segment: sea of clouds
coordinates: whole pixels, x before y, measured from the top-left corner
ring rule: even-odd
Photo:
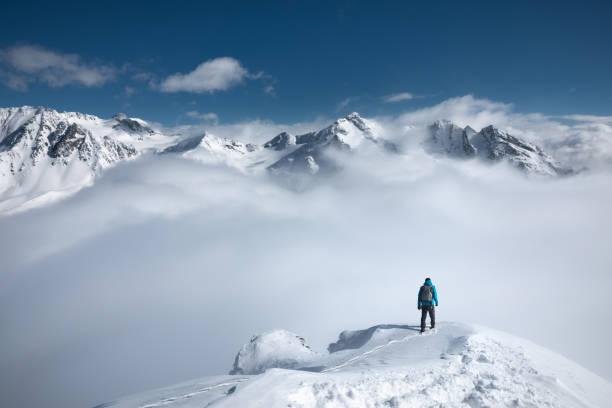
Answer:
[[[565,355],[608,379],[612,379],[612,357],[607,351],[612,338],[612,304],[610,300],[612,255],[610,250],[612,194],[612,127],[602,117],[556,118],[514,112],[511,105],[466,97],[452,99],[433,107],[392,117],[371,118],[384,136],[401,144],[403,153],[392,158],[377,149],[363,149],[344,163],[344,171],[298,192],[271,181],[265,174],[247,174],[221,165],[203,164],[176,156],[147,156],[109,170],[92,186],[57,204],[0,218],[0,365],[3,375],[0,392],[7,407],[43,406],[64,408],[90,406],[127,394],[200,376],[227,373],[240,346],[253,334],[281,327],[296,332],[321,352],[343,329],[359,329],[382,323],[417,323],[417,290],[426,276],[434,279],[440,300],[437,319],[477,323],[517,334]],[[429,157],[418,146],[424,125],[442,117],[478,129],[491,123],[540,144],[566,165],[590,169],[568,178],[528,177],[511,167]],[[311,123],[283,125],[261,121],[211,126],[209,132],[239,140],[263,142],[281,130],[304,131],[318,129],[328,121],[320,119]],[[198,126],[181,131],[201,132]]]

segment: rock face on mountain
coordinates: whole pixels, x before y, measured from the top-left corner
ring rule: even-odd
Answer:
[[[296,137],[286,132],[283,132],[278,135],[269,141],[264,144],[264,148],[271,149],[278,151],[282,151],[290,147],[296,145]]]
[[[94,171],[108,166],[116,162],[137,155],[134,147],[111,138],[107,136],[95,135],[87,128],[87,122],[98,119],[88,115],[69,113],[60,114],[52,109],[23,107],[19,108],[3,109],[0,115],[3,136],[0,142],[1,175],[23,173],[28,171],[44,162],[53,166],[61,164],[68,167],[74,159],[87,164]]]
[[[443,155],[458,158],[470,158],[474,157],[493,162],[507,161],[514,166],[529,173],[544,175],[562,175],[571,174],[571,170],[562,168],[553,158],[537,146],[502,131],[491,125],[484,128],[478,133],[468,126],[462,128],[447,120],[438,120],[428,128],[428,133],[424,142],[424,147],[427,152],[436,155]]]
[[[30,199],[43,196],[51,191],[55,197],[61,196],[63,192],[70,192],[92,183],[96,175],[119,162],[135,157],[139,154],[138,144],[146,144],[148,140],[160,135],[146,125],[146,122],[117,115],[109,120],[103,120],[94,116],[71,112],[58,112],[52,109],[25,106],[18,108],[10,108],[0,109],[0,197],[6,198],[0,205],[0,211],[7,210],[22,204]]]
[[[429,153],[438,154],[444,154],[453,157],[470,157],[474,156],[476,151],[474,147],[470,142],[470,139],[476,132],[469,126],[462,128],[447,120],[438,120],[428,127],[429,136],[425,141],[424,147]]]
[[[553,158],[537,146],[520,139],[502,131],[493,126],[489,126],[484,128],[472,137],[471,141],[479,157],[494,161],[507,160],[515,166],[523,170],[534,173],[548,175],[562,175],[571,174],[571,170],[562,168]]]
[[[202,142],[206,134],[197,135],[185,138],[174,144],[164,149],[160,152],[161,154],[176,153],[181,153],[189,151],[194,149],[198,147]]]
[[[331,125],[321,130],[293,137],[283,132],[264,145],[265,147],[272,146],[277,150],[284,150],[292,146],[298,146],[295,150],[289,153],[268,167],[268,169],[276,173],[308,173],[312,174],[337,170],[339,165],[329,155],[349,152],[364,143],[372,143],[380,145],[383,149],[393,152],[397,152],[397,147],[392,143],[376,135],[367,121],[354,112],[344,118],[337,120]],[[288,141],[286,143],[280,142],[284,140]],[[285,148],[279,149],[280,145]]]

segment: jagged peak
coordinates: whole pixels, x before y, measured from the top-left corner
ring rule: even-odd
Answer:
[[[369,126],[363,118],[357,112],[353,112],[348,115],[336,121],[332,126],[339,125],[343,122],[349,122],[360,130],[365,132],[369,132],[371,130]]]
[[[240,142],[230,138],[220,137],[208,132],[205,132],[202,137],[200,145],[201,144],[213,149],[222,149],[241,153],[250,152],[257,150],[257,146],[251,143],[246,143]]]
[[[476,130],[471,127],[472,126],[467,125],[464,129],[468,134],[473,134],[477,133]]]
[[[279,134],[264,144],[264,148],[278,150],[276,151],[282,150],[291,145],[295,145],[297,138],[293,135],[285,131],[284,131]]]
[[[442,129],[458,129],[463,130],[472,129],[467,126],[464,128],[460,126],[451,120],[443,118],[435,121],[430,125],[429,124],[429,128],[433,130]]]
[[[438,119],[434,121],[431,125],[431,126],[440,127],[444,127],[450,125],[454,125],[454,124],[451,120],[442,118],[443,119]]]
[[[481,131],[482,132],[492,134],[506,134],[506,132],[504,132],[498,128],[493,125],[489,125],[487,126],[482,128]]]

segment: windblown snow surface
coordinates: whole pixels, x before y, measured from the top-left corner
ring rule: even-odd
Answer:
[[[98,406],[119,408],[194,407],[470,407],[607,407],[612,403],[612,384],[561,356],[534,344],[507,334],[471,325],[456,323],[441,323],[438,328],[420,334],[418,326],[400,325],[381,325],[362,330],[342,332],[336,343],[329,344],[328,352],[318,353],[311,350],[299,336],[280,330],[253,337],[239,352],[232,371],[241,374],[206,377],[166,388],[147,392]]]

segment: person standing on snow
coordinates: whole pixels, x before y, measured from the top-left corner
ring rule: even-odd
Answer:
[[[430,278],[426,278],[424,285],[420,287],[418,295],[418,309],[421,310],[421,333],[425,331],[425,327],[426,323],[427,313],[429,313],[431,324],[431,329],[435,329],[435,316],[434,301],[436,306],[438,306],[438,301],[436,289],[432,282]]]

